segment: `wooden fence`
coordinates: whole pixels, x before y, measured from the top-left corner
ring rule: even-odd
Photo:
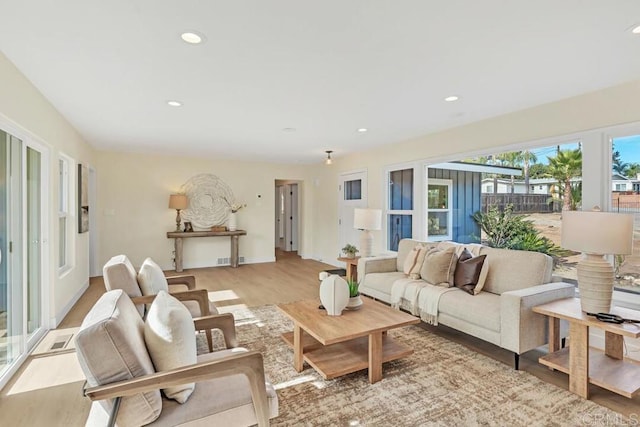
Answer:
[[[560,212],[562,208],[561,201],[552,199],[550,195],[540,194],[526,194],[506,193],[490,194],[486,193],[482,195],[482,211],[487,213],[489,206],[497,206],[501,211],[509,204],[513,205],[513,213],[533,213]]]

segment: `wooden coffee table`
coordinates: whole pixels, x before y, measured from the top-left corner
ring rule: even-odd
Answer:
[[[364,297],[362,309],[354,311],[344,310],[341,316],[328,316],[325,310],[318,308],[321,302],[317,299],[277,305],[294,323],[294,331],[281,335],[285,342],[294,348],[294,368],[301,373],[305,361],[326,379],[333,378],[368,368],[369,380],[372,384],[382,380],[382,363],[405,357],[413,353],[412,349],[395,341],[386,334],[388,330],[419,323],[419,319],[409,314],[391,308],[383,304]]]

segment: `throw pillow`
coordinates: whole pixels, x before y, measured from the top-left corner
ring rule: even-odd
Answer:
[[[162,270],[151,258],[147,258],[141,267],[137,277],[143,295],[155,295],[162,291],[169,292],[168,283],[166,278]]]
[[[483,255],[474,257],[469,250],[465,248],[458,259],[454,276],[454,284],[455,286],[464,290],[470,294],[475,296],[475,288],[479,281],[483,265],[487,255]]]
[[[408,255],[405,260],[404,264],[404,268],[403,272],[411,279],[420,279],[420,270],[424,261],[427,251],[426,247],[422,245],[416,245]]]
[[[144,330],[145,344],[155,367],[156,371],[164,371],[197,363],[197,352],[194,323],[190,314],[186,307],[178,300],[164,291],[160,291],[151,305],[145,321]],[[184,404],[195,388],[195,383],[189,383],[162,389],[166,397]]]
[[[432,249],[426,253],[424,262],[420,271],[420,276],[429,283],[434,285],[450,287],[454,285],[454,275],[457,259],[454,247],[444,250]]]

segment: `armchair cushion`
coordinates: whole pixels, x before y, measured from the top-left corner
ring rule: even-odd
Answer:
[[[119,289],[104,293],[85,318],[76,336],[77,358],[90,386],[103,385],[144,376],[156,372],[146,349],[143,333],[144,326],[141,318],[135,307],[123,290]],[[119,426],[135,426],[148,424],[158,417],[162,408],[162,400],[159,390],[127,396],[122,399],[117,421]],[[99,401],[107,412],[111,412],[112,400]]]
[[[197,363],[197,353],[194,323],[188,309],[179,301],[164,291],[160,291],[152,303],[146,318],[144,329],[145,342],[150,356],[157,371],[163,371]],[[163,389],[164,394],[169,398],[184,404],[195,388],[195,383],[189,383]]]
[[[249,382],[246,376],[239,374],[199,382],[193,394],[185,404],[181,405],[174,401],[165,399],[162,414],[152,426],[199,425],[250,425],[255,424],[255,411],[253,406]],[[198,363],[226,357],[234,354],[247,352],[245,348],[236,348],[198,355]],[[278,398],[273,385],[268,382],[265,384],[270,417],[278,416]]]
[[[107,291],[118,289],[122,289],[131,298],[142,296],[142,293],[138,284],[136,276],[136,272],[132,264],[126,255],[118,255],[111,258],[103,267],[103,276],[105,287]],[[140,304],[137,309],[141,316],[144,312],[144,306]]]
[[[161,291],[169,292],[168,283],[163,271],[151,258],[146,258],[137,276],[138,282],[143,295],[155,295]]]

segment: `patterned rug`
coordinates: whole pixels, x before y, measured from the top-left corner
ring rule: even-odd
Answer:
[[[279,399],[280,416],[272,420],[271,426],[518,426],[566,426],[593,425],[593,420],[607,420],[609,425],[629,425],[630,420],[615,412],[541,380],[523,371],[516,371],[504,364],[414,326],[393,330],[388,333],[396,339],[411,346],[415,352],[407,358],[383,364],[383,380],[375,384],[369,384],[366,370],[332,380],[325,380],[310,367],[299,373],[293,369],[293,352],[280,338],[281,333],[292,330],[292,323],[273,305],[233,311],[236,321],[239,341],[242,346],[263,353],[267,377],[276,387]]]

